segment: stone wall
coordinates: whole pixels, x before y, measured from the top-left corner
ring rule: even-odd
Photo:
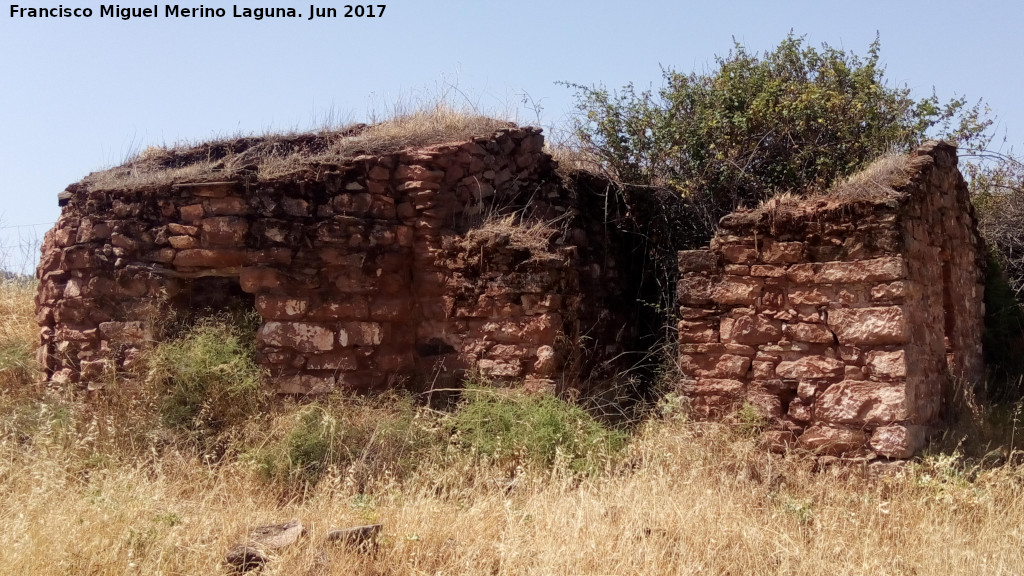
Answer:
[[[777,199],[756,210],[740,210],[724,218],[709,249],[679,252],[679,327],[681,386],[704,415],[722,414],[747,403],[758,407],[773,425],[765,438],[774,444],[795,444],[825,454],[876,454],[888,457],[909,457],[919,448],[948,405],[952,376],[976,383],[984,374],[981,344],[984,258],[966,185],[958,170],[955,148],[943,143],[929,143],[902,161],[889,159],[890,167],[874,168],[834,195],[803,200]]]
[[[244,305],[255,307],[263,322],[257,334],[259,357],[280,392],[321,393],[339,386],[364,389],[476,370],[497,380],[524,380],[532,388],[552,388],[571,362],[570,353],[588,324],[610,316],[599,306],[581,312],[578,269],[599,278],[616,272],[613,264],[580,261],[576,244],[585,243],[589,233],[574,218],[573,195],[557,184],[538,129],[510,128],[489,136],[386,154],[357,156],[341,163],[309,163],[285,176],[265,177],[253,170],[218,179],[216,173],[193,180],[98,189],[86,180],[62,194],[63,213],[44,241],[37,306],[41,335],[40,359],[53,383],[87,381],[130,365],[145,346],[161,336],[161,319],[176,312]]]

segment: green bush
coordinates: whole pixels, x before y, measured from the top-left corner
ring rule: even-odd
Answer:
[[[597,158],[604,168],[622,183],[671,188],[689,204],[691,217],[702,225],[692,247],[708,241],[721,216],[744,203],[749,206],[777,193],[822,190],[894,148],[903,149],[919,143],[928,134],[950,138],[967,145],[984,143],[991,122],[981,102],[970,108],[962,97],[943,104],[934,96],[917,100],[911,97],[909,88],[888,86],[880,60],[880,45],[877,40],[869,46],[867,58],[825,45],[818,50],[792,34],[772,50],[757,56],[738,43],[728,56],[718,58],[712,72],[684,74],[670,69],[664,71],[664,85],[659,91],[637,91],[631,83],[618,92],[575,84],[578,113],[573,130],[583,150]]]
[[[288,484],[310,485],[317,483],[331,468],[337,474],[349,477],[362,488],[373,482],[387,478],[401,479],[444,449],[445,444],[435,428],[424,421],[410,396],[397,393],[391,393],[372,398],[348,398],[338,395],[302,407],[298,410],[281,418],[281,423],[269,442],[252,453],[260,470],[267,479]]]
[[[452,418],[453,428],[461,444],[478,454],[502,463],[550,466],[561,460],[573,471],[591,473],[598,471],[609,457],[613,456],[626,445],[627,435],[623,432],[605,427],[580,407],[558,399],[550,395],[528,395],[513,391],[485,388],[469,388],[464,393],[463,400]]]
[[[232,425],[238,423],[258,412],[265,402],[266,395],[261,386],[262,373],[255,360],[255,347],[251,327],[234,323],[225,318],[213,317],[200,320],[176,338],[156,345],[149,359],[148,381],[162,394],[159,409],[164,425],[190,433],[197,440],[209,440]]]

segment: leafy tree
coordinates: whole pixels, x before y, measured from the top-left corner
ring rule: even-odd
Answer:
[[[933,134],[970,146],[985,146],[991,121],[981,101],[971,107],[963,97],[941,103],[936,95],[914,100],[908,88],[887,86],[877,38],[864,57],[823,44],[820,49],[807,45],[803,38],[791,34],[774,49],[758,56],[738,43],[727,57],[718,57],[713,72],[683,74],[670,69],[663,72],[665,85],[657,91],[639,91],[631,84],[617,91],[575,84],[578,111],[573,128],[580,143],[612,177],[624,183],[671,189],[683,199],[696,226],[688,243],[706,243],[721,216],[742,204],[751,205],[777,193],[822,190],[886,152],[912,147]]]

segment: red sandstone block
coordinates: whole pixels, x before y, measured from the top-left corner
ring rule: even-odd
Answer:
[[[745,402],[757,408],[765,418],[781,418],[783,414],[782,402],[779,396],[750,386],[745,395]]]
[[[67,270],[89,269],[99,266],[99,260],[92,246],[82,245],[65,248],[63,252],[62,267]]]
[[[720,322],[720,333],[722,342],[733,342],[741,344],[754,345],[764,344],[777,341],[782,337],[781,321],[770,319],[762,315],[748,313],[746,314],[738,314],[733,317],[723,317]]]
[[[680,352],[687,354],[723,354],[727,353],[753,357],[757,351],[752,347],[740,344],[730,343],[707,343],[701,344],[680,344]]]
[[[95,360],[83,360],[80,365],[80,375],[82,380],[91,380],[96,379],[104,375],[110,367],[109,359],[97,359]],[[95,389],[90,386],[90,390]]]
[[[411,301],[406,295],[398,297],[382,297],[374,298],[370,305],[369,316],[371,320],[380,321],[396,321],[408,317],[410,311]]]
[[[835,309],[829,311],[828,320],[828,326],[837,336],[841,345],[868,345],[902,344],[906,342],[908,334],[905,315],[899,306],[883,307]]]
[[[248,207],[244,199],[233,196],[221,198],[211,198],[205,202],[206,210],[209,215],[219,216],[242,215],[248,211]]]
[[[371,361],[376,370],[385,373],[405,372],[413,369],[415,365],[415,358],[411,350],[378,350],[372,357]]]
[[[741,379],[746,377],[752,361],[749,357],[726,354],[719,357],[713,369],[702,376],[709,378]]]
[[[369,171],[368,176],[371,180],[386,180],[390,179],[390,170],[386,167],[381,164],[376,165]]]
[[[140,344],[152,340],[152,335],[148,327],[142,321],[129,321],[127,322],[104,322],[99,324],[99,330],[105,340],[128,344]]]
[[[340,214],[355,216],[363,216],[371,208],[373,196],[370,193],[363,192],[359,193],[350,193],[340,194],[334,197],[332,204],[333,208]]]
[[[820,324],[800,323],[785,324],[783,328],[783,333],[788,339],[800,342],[831,344],[834,340],[834,336],[825,325]]]
[[[520,146],[521,151],[525,153],[534,153],[541,152],[543,148],[544,139],[541,134],[530,134],[522,139]]]
[[[791,304],[796,305],[819,305],[831,303],[832,298],[826,293],[814,288],[815,289],[798,290],[800,289],[788,291],[788,299]]]
[[[284,197],[281,202],[281,206],[286,215],[297,217],[306,217],[311,215],[310,204],[306,201],[300,198]]]
[[[139,243],[123,234],[117,232],[111,233],[110,241],[111,245],[115,247],[133,251],[137,249]]]
[[[477,368],[482,375],[497,378],[519,378],[523,373],[523,367],[520,360],[514,360],[508,361],[485,359],[481,359],[477,361]]]
[[[245,267],[240,270],[239,277],[240,284],[243,291],[252,294],[270,291],[278,291],[284,288],[287,284],[287,279],[282,273],[275,269],[264,267]],[[244,253],[242,260],[244,263]],[[188,251],[191,252],[200,252],[198,251]]]
[[[54,310],[54,318],[56,323],[75,325],[91,324],[110,320],[109,314],[101,307],[100,302],[92,298],[64,298],[56,303]]]
[[[701,378],[696,380],[683,382],[684,390],[688,390],[692,393],[701,396],[720,396],[737,398],[743,396],[746,390],[746,385],[741,381],[733,379]]]
[[[726,276],[712,284],[710,291],[711,297],[716,303],[726,305],[748,305],[755,304],[763,288],[763,279]]]
[[[90,219],[82,219],[81,223],[78,229],[77,236],[77,243],[86,243],[98,240],[109,239],[112,232],[110,226],[104,222],[93,223]]]
[[[197,226],[192,226],[175,223],[169,223],[167,226],[167,231],[171,234],[176,235],[193,236],[197,235],[199,230]]]
[[[692,308],[684,306],[679,307],[679,318],[687,320],[693,320],[706,318],[714,314],[714,311],[703,308]]]
[[[442,171],[436,170],[431,170],[423,165],[400,165],[395,172],[395,178],[401,180],[422,181],[441,182],[446,174]]]
[[[345,296],[312,306],[307,316],[312,320],[320,321],[365,319],[369,317],[369,309],[367,297],[359,295],[345,295]]]
[[[814,404],[815,419],[836,424],[865,425],[884,425],[902,421],[914,416],[909,412],[905,386],[901,384],[889,384],[876,382],[854,381],[844,381],[829,387],[819,395]]]
[[[295,320],[303,317],[307,311],[309,306],[308,298],[292,298],[281,296],[273,296],[265,294],[259,294],[256,298],[256,308],[262,318],[269,320]]]
[[[438,190],[442,187],[438,181],[413,180],[411,181],[406,181],[396,186],[396,190],[400,192],[408,192],[420,190]]]
[[[52,249],[48,250],[44,249],[44,250],[37,268],[37,275],[40,277],[44,277],[49,273],[58,270],[62,262],[63,255],[61,251]]]
[[[257,339],[265,345],[277,347],[290,348],[306,353],[332,350],[334,346],[334,332],[321,325],[298,322],[285,322],[271,321],[263,324],[257,333]]]
[[[773,379],[775,376],[775,368],[776,364],[774,362],[754,360],[751,365],[753,377],[755,379]]]
[[[75,342],[84,342],[95,341],[99,339],[99,334],[97,328],[92,327],[88,328],[82,327],[79,329],[62,326],[54,333],[54,339],[58,344],[62,341]]]
[[[805,430],[798,440],[798,443],[801,447],[822,455],[840,455],[858,450],[864,447],[867,441],[867,437],[862,431],[817,424]]]
[[[882,456],[893,458],[910,458],[925,444],[926,436],[926,428],[918,425],[892,425],[877,428],[872,435],[869,443],[872,449]]]
[[[395,201],[393,198],[382,195],[374,195],[368,214],[370,217],[383,220],[397,220]]]
[[[229,268],[242,266],[247,258],[243,250],[221,249],[189,249],[177,252],[172,263],[177,267],[218,268]]]
[[[763,265],[752,265],[750,268],[750,275],[757,277],[781,278],[786,276],[786,268],[781,266]]]
[[[815,269],[813,264],[807,263],[802,263],[800,264],[794,264],[788,267],[787,272],[787,277],[791,282],[799,284],[804,284],[813,282],[815,277]]]
[[[323,376],[307,374],[300,375],[281,376],[274,379],[278,392],[285,394],[310,395],[320,395],[328,393],[333,390],[337,383],[334,375],[327,375]]]
[[[757,261],[758,252],[754,248],[740,245],[727,245],[720,248],[721,253],[726,262],[736,264],[752,264]]]
[[[199,242],[196,238],[189,236],[170,236],[168,240],[172,247],[179,250],[186,249],[190,249],[199,247]]]
[[[191,204],[193,205],[182,206],[180,209],[180,217],[183,222],[189,222],[187,223],[198,222],[205,214],[203,204]]]
[[[680,342],[685,343],[717,342],[719,338],[717,327],[717,322],[711,321],[699,321],[697,322],[682,320],[678,324],[678,337]]]
[[[683,276],[679,281],[677,287],[677,297],[680,304],[684,306],[703,306],[711,303],[711,288],[712,284],[709,278],[698,276]]]
[[[805,403],[801,398],[795,398],[790,403],[788,407],[787,414],[792,420],[799,422],[811,422],[813,415],[811,405]]]
[[[200,221],[201,239],[204,246],[218,246],[235,247],[243,245],[248,231],[248,224],[245,219],[235,216],[208,217]]]
[[[394,230],[389,227],[381,226],[374,226],[369,235],[369,242],[370,246],[389,246],[395,243],[396,237]]]
[[[556,336],[562,326],[561,315],[552,313],[529,317],[516,321],[490,322],[484,323],[483,330],[488,338],[501,343],[522,343],[537,346],[553,343]]]
[[[906,283],[903,281],[897,281],[886,284],[879,284],[871,289],[871,298],[873,302],[894,303],[898,303],[902,302],[906,294]]]
[[[382,343],[384,335],[384,330],[381,324],[376,322],[343,322],[339,325],[338,332],[338,341],[341,347],[356,346],[376,346]]]
[[[905,352],[901,350],[885,351],[875,350],[867,353],[865,359],[865,366],[869,376],[876,378],[894,379],[899,378],[905,378],[907,374],[907,368],[905,356]]]
[[[776,374],[779,378],[797,380],[804,380],[842,377],[843,373],[844,363],[838,360],[822,356],[813,355],[803,357],[796,360],[780,362],[776,369]]]
[[[305,369],[310,370],[351,371],[357,370],[359,366],[355,353],[344,351],[325,354],[319,354],[311,355],[306,358]]]
[[[543,295],[533,294],[521,294],[520,299],[523,312],[527,315],[535,315],[558,310],[562,307],[562,296],[555,294],[547,294]]]
[[[826,262],[815,265],[816,271],[814,277],[814,283],[848,283],[871,282],[885,282],[903,279],[906,275],[905,265],[902,256],[897,255],[869,260],[865,260],[850,262]]]
[[[769,264],[776,264],[797,263],[803,260],[804,245],[800,242],[770,242],[765,245],[760,255],[761,260]]]
[[[246,251],[246,257],[245,266],[255,266],[276,264],[283,266],[287,266],[291,264],[293,257],[293,250],[289,248],[279,247],[260,250],[250,250]]]
[[[66,247],[71,246],[74,244],[77,237],[77,227],[67,224],[60,220],[57,225],[60,226],[52,231],[53,237],[53,244],[58,247]]]

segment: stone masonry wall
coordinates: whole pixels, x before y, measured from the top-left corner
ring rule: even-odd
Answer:
[[[775,445],[797,445],[823,454],[876,454],[888,457],[908,457],[922,446],[930,427],[937,425],[950,393],[950,375],[977,382],[984,374],[980,335],[983,323],[983,254],[965,182],[958,171],[955,147],[931,142],[910,155],[904,172],[886,175],[890,182],[862,181],[860,190],[836,198],[822,197],[799,202],[776,200],[757,210],[741,210],[725,217],[709,249],[679,252],[679,326],[681,385],[699,411],[707,415],[721,414],[746,403],[757,406],[773,423],[765,439]]]
[[[466,234],[505,213],[530,222],[556,220],[572,210],[565,191],[551,185],[551,162],[538,129],[512,128],[487,137],[376,156],[362,155],[340,164],[310,165],[298,174],[264,181],[251,172],[226,181],[199,181],[97,191],[84,184],[69,187],[60,219],[44,240],[37,308],[42,337],[39,358],[52,382],[88,381],[131,364],[141,349],[158,336],[161,317],[174,308],[223,307],[232,299],[252,302],[263,321],[257,335],[260,362],[269,368],[278,389],[288,393],[320,393],[340,386],[362,389],[391,385],[414,374],[474,370],[498,379],[524,379],[535,388],[551,388],[566,359],[558,340],[570,341],[580,328],[576,249],[565,241],[572,233],[551,236],[527,250],[516,234]]]

